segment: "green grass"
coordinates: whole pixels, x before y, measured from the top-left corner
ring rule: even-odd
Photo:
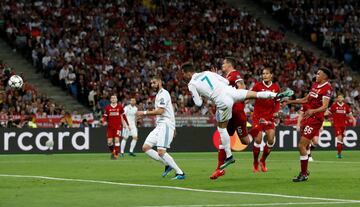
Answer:
[[[354,200],[360,200],[360,151],[348,151],[344,153],[345,158],[341,160],[335,158],[336,152],[318,151],[314,153],[315,162],[309,164],[311,174],[308,182],[300,183],[292,183],[291,178],[299,173],[299,157],[297,152],[274,152],[270,155],[268,163],[269,173],[252,174],[252,153],[235,153],[236,163],[226,168],[226,175],[216,180],[210,180],[209,177],[216,166],[217,158],[216,153],[172,153],[179,166],[186,172],[187,178],[182,181],[174,181],[170,179],[173,175],[166,178],[160,177],[164,167],[149,158],[144,154],[140,154],[135,158],[127,156],[115,161],[110,160],[108,154],[65,154],[43,155],[0,155],[0,174],[42,176],[101,181],[108,181],[113,183],[102,183],[82,181],[65,180],[50,180],[37,178],[11,177],[0,176],[0,206],[9,207],[24,206],[28,207],[57,206],[150,206],[198,205],[219,206],[223,205],[234,206],[252,206],[256,204],[265,204],[275,206],[286,206],[275,203],[298,203],[311,202],[305,206],[359,206],[360,203],[339,203],[325,204],[321,202],[335,202],[333,201],[297,198],[289,198],[259,195],[252,195],[206,192],[199,192],[160,188],[155,186],[172,186],[196,189],[228,191],[261,193]],[[157,185],[152,187],[140,186],[126,186],[118,183]],[[299,204],[289,206],[304,206]]]

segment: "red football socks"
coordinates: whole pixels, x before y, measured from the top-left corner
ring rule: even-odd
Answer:
[[[301,173],[302,175],[306,175],[307,177],[308,173],[308,156],[301,156],[300,159],[301,169]]]
[[[273,148],[266,146],[268,145],[265,145],[262,156],[261,161],[264,162],[265,162],[266,159],[270,153],[272,149]]]
[[[218,152],[218,164],[217,169],[220,169],[220,166],[223,165],[226,158],[226,153],[224,149],[219,149]]]
[[[114,147],[115,151],[115,155],[117,156],[118,154],[119,156],[120,146],[116,146]]]
[[[253,146],[253,154],[254,162],[257,163],[258,163],[258,159],[260,152],[260,147]]]
[[[114,147],[114,145],[110,145],[112,146],[108,146],[109,149],[111,153],[113,153]]]
[[[338,154],[341,154],[342,152],[343,144],[338,142],[337,144],[337,148]]]

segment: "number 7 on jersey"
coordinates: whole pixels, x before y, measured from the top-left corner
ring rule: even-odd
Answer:
[[[209,85],[212,90],[214,89],[212,84],[207,76],[205,76],[200,80],[202,81],[206,80],[206,81]]]

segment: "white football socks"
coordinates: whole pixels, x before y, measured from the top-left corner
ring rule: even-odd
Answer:
[[[274,98],[276,97],[277,93],[272,92],[268,91],[265,91],[261,92],[257,92],[257,98],[261,99],[265,99]]]
[[[157,161],[161,162],[165,165],[169,165],[168,164],[165,160],[161,158],[155,150],[151,149],[145,152],[145,153],[151,157],[153,159]]]
[[[126,139],[122,139],[120,149],[120,153],[123,154],[125,149],[127,139],[126,141]]]
[[[133,139],[132,140],[130,146],[130,151],[129,149],[130,153],[133,153],[135,146],[136,146],[137,140]]]
[[[183,172],[178,166],[172,157],[167,153],[165,153],[162,157],[162,159],[166,161],[169,165],[170,166],[176,171],[176,174],[183,174]]]
[[[233,155],[232,154],[230,144],[230,137],[228,133],[226,128],[222,128],[218,127],[217,128],[219,132],[222,146],[223,146],[226,153],[226,157],[229,158],[229,157]]]

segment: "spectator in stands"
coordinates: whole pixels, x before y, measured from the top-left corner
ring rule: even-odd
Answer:
[[[197,68],[206,69],[221,63],[220,56],[229,55],[239,58],[239,69],[243,74],[249,76],[248,87],[259,80],[259,72],[266,66],[274,68],[274,77],[278,77],[281,86],[290,86],[295,82],[296,87],[309,88],[312,78],[318,67],[324,66],[337,71],[337,82],[341,91],[353,84],[358,84],[355,79],[349,82],[343,78],[348,68],[324,59],[319,59],[312,53],[294,44],[283,41],[283,33],[269,29],[247,12],[228,7],[223,0],[175,1],[166,2],[166,9],[161,9],[163,5],[155,1],[146,6],[142,1],[107,1],[106,4],[101,2],[96,4],[88,0],[78,1],[79,8],[60,1],[55,7],[49,2],[23,4],[9,1],[4,3],[2,10],[4,14],[5,26],[8,41],[16,47],[16,37],[26,34],[28,54],[34,54],[32,59],[45,75],[51,77],[56,76],[62,86],[67,85],[70,93],[89,106],[95,106],[94,111],[102,109],[110,93],[119,94],[119,100],[135,95],[138,103],[147,102],[146,97],[154,97],[154,92],[144,80],[158,72],[165,78],[164,87],[170,91],[174,91],[174,95],[178,114],[200,114],[194,106],[182,80],[182,74],[177,69],[180,62],[193,61]],[[294,8],[285,0],[281,0],[274,7],[274,13],[290,10],[292,24],[305,31],[313,32],[319,17],[323,17],[330,13],[325,9],[303,15],[311,5],[305,4],[304,8]],[[324,33],[330,35],[330,47],[336,54],[347,45],[355,45],[356,41],[349,39],[349,31],[356,28],[343,26],[339,29],[341,36],[335,36],[340,33],[326,24],[318,24],[317,42],[323,42]],[[351,9],[340,10],[336,12],[339,20],[354,23],[355,16],[347,21],[346,16]],[[44,109],[38,104],[35,110],[42,113]],[[301,80],[295,80],[300,74],[308,74]],[[52,61],[50,69],[43,69],[43,59],[47,67]],[[353,60],[359,59],[351,52]],[[298,89],[298,94],[300,97],[303,90]],[[33,27],[25,26],[31,24],[38,25]],[[20,20],[24,24],[17,24]],[[358,102],[353,101],[357,106]]]
[[[88,119],[83,119],[80,125],[80,128],[89,127],[90,127],[90,125],[87,120]]]

